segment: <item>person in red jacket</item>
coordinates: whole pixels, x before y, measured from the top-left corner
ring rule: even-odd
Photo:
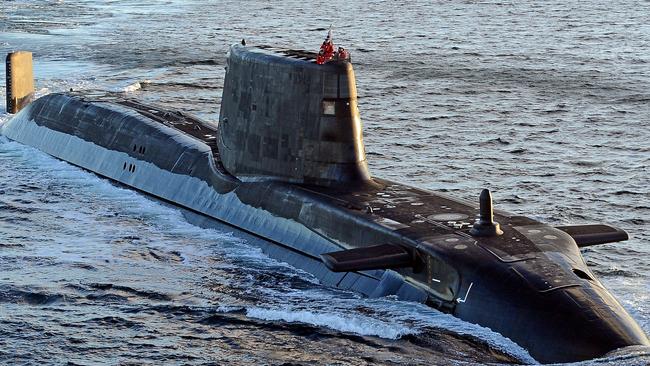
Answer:
[[[317,64],[323,64],[331,60],[334,56],[334,45],[332,39],[331,28],[328,32],[327,37],[322,44],[316,61]]]
[[[350,56],[349,52],[342,47],[339,47],[337,53],[337,58],[338,60],[349,61],[350,57]]]

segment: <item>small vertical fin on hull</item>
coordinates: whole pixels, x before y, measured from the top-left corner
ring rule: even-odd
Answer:
[[[17,51],[7,55],[6,60],[6,111],[9,113],[17,113],[34,99],[34,83],[32,57],[32,53],[27,51]]]

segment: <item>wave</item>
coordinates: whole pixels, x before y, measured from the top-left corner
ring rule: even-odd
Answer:
[[[407,334],[413,334],[415,331],[399,324],[383,324],[373,319],[368,319],[360,316],[336,314],[318,313],[304,310],[300,311],[288,311],[272,309],[256,308],[250,308],[245,312],[248,317],[266,320],[271,320],[275,321],[280,320],[291,323],[296,322],[322,326],[345,332],[350,332],[361,335],[367,335],[376,336],[389,339],[397,339]]]
[[[108,326],[114,329],[129,329],[139,327],[143,327],[144,325],[138,322],[133,321],[122,317],[116,316],[106,316],[102,317],[94,317],[83,322],[90,326]]]
[[[109,283],[92,283],[87,285],[92,289],[95,289],[105,291],[111,291],[133,295],[151,300],[162,301],[170,301],[174,298],[172,296],[162,293],[154,291],[148,290],[143,290],[135,289],[131,287],[122,285],[116,285]]]
[[[123,88],[122,89],[121,91],[125,93],[132,93],[138,90],[142,89],[142,84],[139,82],[135,82]]]
[[[254,306],[245,308],[246,315],[255,319],[312,325],[365,336],[374,336],[386,339],[400,339],[406,336],[414,337],[427,336],[427,334],[438,334],[441,330],[465,337],[470,336],[493,349],[527,363],[537,363],[528,352],[507,338],[487,328],[465,322],[452,316],[427,307],[425,305],[398,301],[389,298],[375,299],[343,299],[337,297],[335,303],[329,295],[306,291],[299,293],[301,303],[313,304],[306,309],[299,305],[283,305],[279,308]]]
[[[47,305],[51,305],[66,300],[66,298],[63,294],[51,293],[45,291],[41,291],[29,288],[21,288],[13,286],[2,286],[0,289],[0,302],[19,304],[38,305],[42,306]]]
[[[145,83],[138,83],[139,88],[150,90],[155,88],[156,89],[161,89],[165,90],[174,89],[190,89],[213,90],[223,90],[222,86],[218,85],[209,85],[197,83],[181,82],[160,82],[148,81]]]

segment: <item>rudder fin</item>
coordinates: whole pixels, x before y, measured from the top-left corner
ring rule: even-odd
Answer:
[[[9,113],[17,113],[34,99],[34,81],[33,72],[32,53],[27,51],[17,51],[8,54],[6,58],[6,111]]]

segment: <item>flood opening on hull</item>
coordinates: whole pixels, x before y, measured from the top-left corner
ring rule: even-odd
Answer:
[[[572,271],[580,278],[585,280],[592,281],[593,281],[593,278],[592,278],[585,272],[579,269],[575,268]]]

